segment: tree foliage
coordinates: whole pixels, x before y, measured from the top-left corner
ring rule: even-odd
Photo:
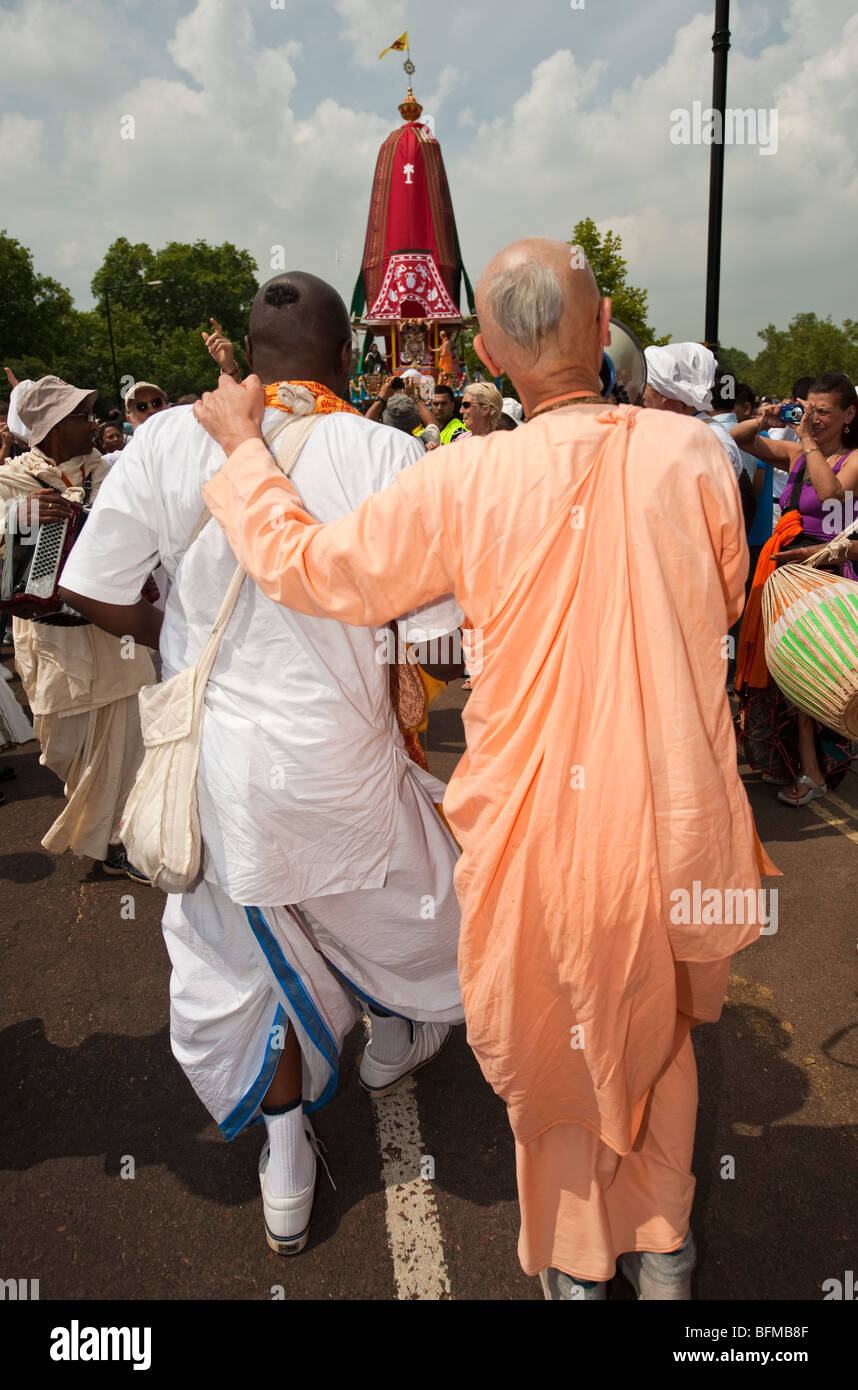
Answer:
[[[201,241],[192,244],[169,242],[162,250],[153,252],[145,243],[133,245],[121,237],[111,245],[90,286],[103,312],[105,289],[110,294],[111,306],[116,302],[139,315],[158,343],[182,328],[186,331],[208,329],[210,316],[231,327],[234,337],[244,338],[251,302],[257,288],[256,263],[250,255],[227,242],[215,247]]]
[[[858,378],[858,322],[846,318],[840,328],[828,317],[820,319],[813,312],[804,312],[794,316],[786,330],[779,330],[772,323],[758,333],[765,345],[753,361],[745,354],[738,354],[736,349],[726,349],[721,359],[743,357],[746,365],[740,370],[728,367],[741,380],[745,381],[761,394],[788,395],[794,381],[803,376],[815,377],[827,372],[845,372],[854,383]]]
[[[172,399],[187,392],[200,393],[216,383],[217,371],[202,341],[202,331],[211,331],[210,318],[216,318],[239,345],[245,336],[251,302],[257,287],[255,262],[249,253],[227,242],[217,246],[171,242],[159,251],[121,237],[110,246],[91,284],[97,307],[84,312],[75,308],[70,293],[51,278],[36,275],[29,250],[0,232],[0,274],[5,292],[0,299],[0,341],[5,361],[20,379],[53,373],[77,385],[97,388],[99,414],[119,403],[114,382],[107,314],[108,296],[118,377],[156,381]]]
[[[627,278],[627,263],[621,254],[622,246],[620,236],[609,229],[602,237],[592,219],[586,217],[575,225],[570,245],[580,247],[587,257],[603,296],[610,296],[612,300],[612,315],[627,325],[637,335],[643,347],[669,341],[667,337],[659,338],[647,321],[648,311],[648,292],[629,284]]]
[[[62,350],[67,340],[74,314],[72,296],[56,280],[36,273],[30,251],[3,230],[0,234],[0,344],[7,359],[25,355],[33,361],[49,362]]]

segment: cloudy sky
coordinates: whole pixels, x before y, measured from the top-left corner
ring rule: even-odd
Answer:
[[[415,93],[434,120],[449,175],[463,253],[472,281],[497,248],[520,235],[568,236],[581,216],[620,232],[632,282],[648,289],[653,326],[679,340],[703,336],[709,149],[671,141],[672,112],[711,103],[713,0],[505,0],[504,5],[477,0],[155,0],[21,0],[0,5],[0,178],[4,192],[0,225],[33,250],[37,268],[67,284],[82,307],[90,304],[89,282],[111,240],[120,235],[158,247],[170,240],[229,240],[250,250],[266,278],[273,246],[284,245],[289,267],[307,269],[332,281],[349,301],[360,262],[372,174],[380,142],[396,124],[406,82],[400,54],[377,55],[406,27],[410,34]],[[727,105],[763,113],[755,145],[727,146],[720,339],[756,353],[758,329],[804,310],[857,318],[855,251],[858,204],[858,17],[852,0],[734,0]]]

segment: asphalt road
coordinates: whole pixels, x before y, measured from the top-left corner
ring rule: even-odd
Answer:
[[[62,790],[29,746],[1,757],[19,772],[0,811],[0,915],[2,970],[0,1185],[3,1225],[1,1278],[39,1279],[40,1299],[83,1299],[390,1300],[402,1295],[392,1254],[374,1107],[356,1082],[363,1035],[357,1028],[347,1042],[338,1094],[316,1120],[337,1190],[320,1176],[309,1246],[299,1259],[281,1259],[268,1250],[262,1229],[256,1165],[262,1138],[257,1129],[226,1145],[171,1056],[168,1033],[168,963],[159,928],[161,893],[115,878],[70,855],[54,861],[39,843],[61,806]],[[823,802],[835,825],[811,809],[789,810],[754,775],[746,778],[761,837],[781,870],[777,930],[737,956],[722,1022],[695,1030],[701,1097],[695,1165],[698,1183],[693,1222],[699,1252],[697,1300],[821,1300],[823,1282],[856,1268],[855,1219],[856,936],[852,892],[858,860],[858,779],[850,773],[839,794],[849,809]],[[483,1081],[460,1027],[442,1056],[413,1081],[422,1147],[435,1166],[431,1186],[445,1265],[445,1299],[538,1300],[541,1288],[518,1268],[513,1146],[503,1107]],[[432,768],[446,779],[462,750],[461,685],[455,682],[431,709],[428,743]],[[610,1286],[612,1300],[633,1297],[621,1276]]]

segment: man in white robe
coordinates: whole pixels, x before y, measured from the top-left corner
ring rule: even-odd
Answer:
[[[444,787],[408,759],[389,697],[386,633],[295,614],[269,600],[246,579],[207,685],[198,791],[205,866],[193,892],[168,898],[162,926],[172,963],[171,1035],[174,1054],[228,1140],[262,1113],[270,1138],[260,1166],[267,1240],[281,1254],[297,1253],[306,1243],[316,1164],[301,1114],[327,1103],[335,1091],[342,1040],[359,1016],[356,997],[370,1005],[372,1037],[361,1064],[361,1082],[381,1093],[436,1055],[462,1014],[457,972],[459,913],[451,879],[458,851],[436,809]],[[112,471],[63,577],[68,600],[113,631],[138,632],[130,607],[144,577],[161,562],[171,582],[159,643],[165,680],[198,660],[236,565],[221,528],[209,523],[189,545],[203,510],[202,487],[221,468],[225,455],[184,406],[154,418],[124,449],[121,467]],[[341,518],[425,453],[419,442],[396,430],[368,422],[344,405],[351,337],[347,311],[336,293],[315,277],[292,273],[263,285],[253,306],[248,353],[270,390],[265,429],[283,420],[283,410],[322,414],[290,474],[308,507],[322,520]],[[408,617],[404,636],[414,643],[457,629],[462,613],[450,598]]]
[[[13,625],[16,663],[34,719],[35,734],[41,744],[41,759],[65,784],[66,806],[41,842],[52,853],[72,852],[101,861],[106,871],[146,882],[128,861],[119,839],[119,818],[143,754],[136,692],[154,677],[152,662],[145,648],[130,649],[100,629],[59,616],[45,621],[16,618]],[[109,468],[92,445],[93,429],[91,410],[97,393],[72,386],[51,375],[18,389],[17,410],[32,447],[0,468],[0,529],[14,508],[15,526],[35,531],[40,523],[67,517],[71,503],[95,498]]]

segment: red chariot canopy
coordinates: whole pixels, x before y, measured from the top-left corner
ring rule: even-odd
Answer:
[[[428,126],[413,117],[389,135],[381,147],[374,176],[362,264],[351,309],[360,316],[369,305],[368,320],[422,317],[451,322],[460,322],[459,295],[463,268],[450,192],[440,146]],[[409,92],[409,100],[400,108],[404,115],[415,116],[422,110]],[[473,296],[465,273],[470,303]],[[403,299],[404,290],[414,292]]]

